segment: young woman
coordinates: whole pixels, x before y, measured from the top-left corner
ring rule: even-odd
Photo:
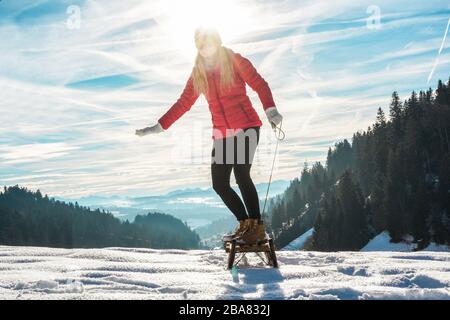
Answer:
[[[211,168],[212,184],[213,188],[229,209],[236,217],[239,223],[235,231],[231,234],[224,236],[224,240],[236,239],[240,242],[253,243],[265,237],[265,228],[261,218],[258,194],[250,175],[251,165],[256,147],[259,141],[259,130],[262,123],[249,98],[246,93],[246,84],[256,91],[261,101],[264,110],[272,127],[277,126],[282,121],[282,117],[277,110],[269,86],[247,58],[222,45],[221,37],[215,29],[198,28],[195,32],[195,42],[198,52],[191,74],[179,99],[152,127],[136,130],[137,135],[142,136],[153,133],[159,133],[166,130],[185,113],[190,109],[202,93],[208,102],[213,124],[213,142]],[[244,202],[230,186],[230,177],[232,169]]]

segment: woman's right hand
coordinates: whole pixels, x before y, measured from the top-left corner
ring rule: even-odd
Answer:
[[[164,130],[160,124],[159,121],[158,123],[150,127],[148,127],[141,129],[137,129],[135,133],[137,135],[141,137],[150,134],[154,134],[159,133],[164,131]]]

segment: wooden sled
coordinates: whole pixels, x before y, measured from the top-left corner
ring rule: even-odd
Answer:
[[[226,253],[228,253],[228,259],[227,268],[232,270],[232,267],[237,265],[246,254],[250,252],[256,253],[256,254],[265,264],[273,267],[278,269],[278,264],[274,246],[272,238],[266,237],[266,239],[262,240],[255,244],[240,244],[236,240],[226,241],[223,242]],[[236,260],[236,254],[241,254],[240,258]],[[264,252],[265,258],[260,254]]]

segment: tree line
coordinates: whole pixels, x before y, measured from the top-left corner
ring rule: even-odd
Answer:
[[[407,237],[413,239],[420,249],[425,247],[432,241],[441,244],[450,244],[450,81],[446,84],[439,80],[437,89],[411,93],[408,99],[402,102],[397,92],[393,93],[387,117],[382,108],[378,109],[375,123],[368,127],[366,131],[359,131],[353,135],[351,144],[348,140],[342,141],[329,148],[325,167],[319,161],[311,167],[306,163],[299,178],[294,179],[284,194],[271,200],[270,222],[277,246],[283,246],[314,226],[314,233],[308,248],[321,251],[359,250],[374,236],[383,231],[388,231],[393,242],[403,241]]]
[[[94,248],[115,246],[120,247],[142,247],[162,249],[166,248],[183,249],[198,249],[200,241],[199,236],[180,220],[170,215],[159,213],[151,213],[141,216],[136,216],[133,222],[118,220],[112,213],[81,206],[77,203],[67,203],[42,195],[40,191],[33,192],[24,187],[15,186],[5,187],[0,194],[0,245],[38,246],[68,248]]]

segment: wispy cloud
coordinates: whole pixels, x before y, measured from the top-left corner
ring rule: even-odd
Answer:
[[[438,52],[438,55],[436,59],[432,69],[428,77],[427,83],[429,83],[433,76],[435,70],[439,62],[439,59],[442,52],[444,48],[444,46],[446,42],[448,32],[450,25],[450,17],[447,24],[447,25],[442,41],[440,48]]]
[[[154,123],[178,98],[194,61],[195,49],[190,28],[198,21],[185,20],[177,24],[174,18],[196,16],[182,10],[192,10],[200,0],[186,2],[181,8],[176,0],[130,1],[24,1],[0,1],[0,87],[2,91],[0,102],[0,184],[11,185],[18,183],[54,195],[72,197],[100,194],[144,195],[190,186],[210,187],[209,162],[211,143],[211,119],[206,102],[202,96],[187,114],[166,132],[156,136],[135,137],[134,130]],[[450,16],[448,1],[377,1],[381,14],[381,27],[376,29],[367,28],[368,8],[373,1],[331,1],[294,0],[280,1],[232,0],[220,5],[240,8],[238,16],[225,8],[221,15],[236,24],[240,27],[224,34],[225,44],[249,58],[272,87],[276,103],[284,117],[283,126],[287,138],[280,144],[274,178],[291,179],[299,175],[304,161],[323,161],[329,146],[341,139],[350,138],[355,131],[364,130],[373,122],[377,107],[387,107],[391,91],[398,90],[403,97],[413,90],[424,89],[440,78],[448,78],[450,60],[449,43],[442,38]],[[252,172],[256,183],[267,182],[275,145],[275,141],[257,95],[249,89],[248,93],[264,125]],[[67,8],[71,5],[79,6],[81,14],[80,29],[67,28]],[[439,61],[435,56],[439,47]]]
[[[5,145],[0,146],[0,161],[5,164],[15,164],[31,162],[40,162],[45,160],[50,159],[61,157],[67,154],[71,151],[77,149],[77,147],[72,147],[64,143],[37,143],[35,144],[15,145],[11,146]]]

